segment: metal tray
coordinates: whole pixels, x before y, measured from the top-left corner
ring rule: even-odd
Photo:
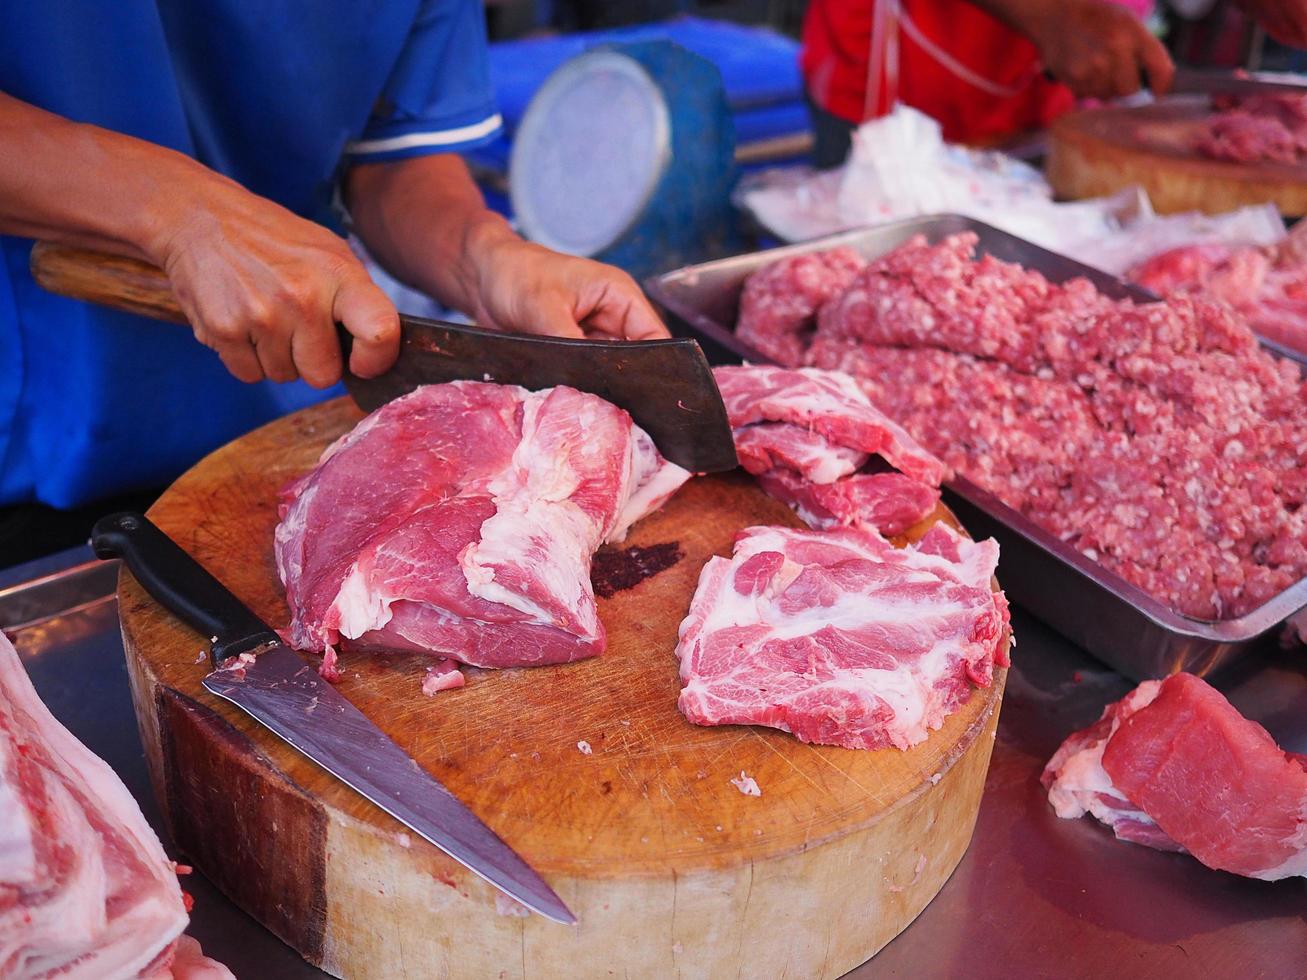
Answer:
[[[1181,615],[1038,526],[961,475],[946,486],[950,506],[974,535],[996,537],[1003,551],[1000,575],[1007,594],[1030,612],[1119,671],[1136,679],[1160,677],[1180,669],[1203,675],[1222,668],[1259,647],[1274,644],[1280,623],[1307,605],[1307,578],[1242,617],[1214,622]],[[956,215],[922,217],[848,232],[795,245],[682,268],[645,281],[649,296],[669,313],[672,329],[697,338],[712,362],[770,361],[733,336],[743,282],[754,270],[776,259],[848,245],[869,258],[885,254],[919,233],[933,243],[958,232],[971,231],[978,236],[978,251],[1037,270],[1054,283],[1084,276],[1106,295],[1148,302],[1158,298],[1146,290],[1046,250],[976,220]]]

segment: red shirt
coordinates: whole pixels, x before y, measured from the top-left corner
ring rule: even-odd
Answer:
[[[1071,90],[1043,76],[1033,44],[976,6],[961,0],[900,0],[903,11],[923,36],[970,72],[1013,94],[997,94],[962,78],[914,40],[903,26],[898,27],[898,100],[940,121],[945,139],[955,142],[986,142],[1045,125],[1073,106]],[[811,98],[823,109],[855,124],[887,113],[893,100],[882,81],[879,105],[867,105],[868,69],[875,0],[811,0],[804,22],[801,66]]]

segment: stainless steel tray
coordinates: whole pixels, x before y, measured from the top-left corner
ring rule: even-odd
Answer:
[[[1240,618],[1220,621],[1202,620],[1179,614],[1038,526],[961,475],[948,484],[949,504],[974,535],[996,537],[1003,551],[1000,577],[1007,594],[1030,612],[1119,671],[1137,679],[1162,676],[1181,669],[1202,675],[1222,668],[1264,644],[1274,645],[1280,623],[1307,605],[1307,578]],[[848,245],[869,258],[882,255],[920,233],[933,243],[964,230],[978,235],[978,251],[1034,269],[1056,283],[1079,276],[1090,280],[1106,295],[1148,302],[1157,299],[1154,294],[975,220],[956,215],[922,217],[844,233],[795,245],[682,268],[645,281],[646,292],[670,314],[672,328],[696,336],[713,362],[769,361],[733,335],[744,280],[756,269],[776,259]]]

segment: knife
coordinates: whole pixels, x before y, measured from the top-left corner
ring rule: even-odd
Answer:
[[[732,433],[712,372],[697,342],[687,338],[647,341],[592,341],[504,333],[400,314],[401,350],[395,366],[377,378],[364,379],[345,372],[345,386],[359,407],[368,412],[423,385],[459,380],[492,381],[534,389],[565,385],[597,395],[625,410],[648,433],[665,458],[695,473],[727,471],[738,466]],[[30,264],[34,279],[50,292],[163,320],[187,323],[162,270],[138,260],[39,241],[32,249]],[[347,366],[350,336],[341,328],[344,362]]]
[[[214,670],[202,682],[207,691],[236,705],[291,746],[510,897],[553,921],[573,925],[577,920],[564,903],[523,860],[459,800],[412,759],[218,581],[142,514],[118,513],[99,520],[92,530],[91,545],[100,559],[121,558],[150,595],[192,627],[211,639],[209,655]]]
[[[1230,71],[1177,68],[1172,82],[1171,94],[1229,94],[1233,95],[1277,93],[1295,95],[1307,95],[1307,88],[1300,84],[1269,79],[1264,75],[1253,74],[1246,77],[1237,75]]]

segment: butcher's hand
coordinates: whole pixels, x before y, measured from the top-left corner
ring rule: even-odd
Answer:
[[[464,162],[456,155],[436,154],[390,162],[357,164],[348,171],[343,187],[357,234],[387,270],[402,281],[475,318],[477,322],[492,329],[558,336],[639,340],[668,337],[666,329],[633,279],[618,269],[586,259],[563,255],[521,239],[502,217],[488,209]]]
[[[0,93],[0,176],[0,231],[144,259],[164,268],[199,340],[216,350],[229,370],[242,381],[303,379],[323,388],[341,376],[341,355],[334,324],[338,320],[355,336],[350,365],[355,373],[369,377],[386,369],[398,355],[398,314],[340,238],[173,150],[101,128],[73,122]]]
[[[525,241],[507,229],[489,232],[469,257],[475,271],[476,321],[493,329],[566,337],[629,340],[645,340],[669,337],[668,331],[634,280],[622,270],[587,259],[564,255]]]
[[[388,297],[376,286],[344,240],[322,226],[306,220],[216,174],[205,173],[188,192],[179,188],[179,209],[151,239],[152,258],[166,270],[174,292],[200,342],[214,349],[232,374],[246,383],[267,379],[283,382],[300,378],[319,389],[337,382],[342,374],[341,349],[334,324],[340,322],[353,337],[349,369],[358,376],[372,377],[388,369],[399,354],[399,315]]]
[[[1174,64],[1165,48],[1133,13],[1107,0],[986,0],[981,6],[1004,8],[993,11],[1032,40],[1048,73],[1069,86],[1078,98],[1110,99],[1132,95],[1145,84],[1158,96],[1169,90],[1174,74]]]
[[[1307,48],[1307,0],[1238,0],[1238,5],[1259,23],[1271,37],[1285,45],[1296,48]]]

